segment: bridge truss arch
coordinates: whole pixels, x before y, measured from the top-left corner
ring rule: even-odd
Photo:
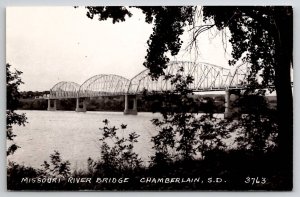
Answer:
[[[185,77],[189,75],[193,77],[194,81],[189,88],[193,90],[194,92],[213,91],[242,88],[245,87],[248,74],[248,67],[244,64],[239,66],[233,70],[226,68],[207,63],[199,62],[198,63],[185,61],[176,61],[174,62],[170,62],[168,66],[164,71],[165,75],[175,75],[178,73]],[[127,92],[129,94],[139,94],[145,89],[149,91],[161,92],[174,89],[170,79],[165,79],[163,76],[158,78],[157,80],[153,80],[149,74],[149,69],[145,69],[130,80]],[[180,71],[180,68],[183,68],[183,71]]]
[[[49,97],[51,100],[51,98],[55,99],[60,98],[75,98],[77,97],[77,93],[79,89],[80,85],[74,82],[64,81],[62,81],[56,84],[50,89],[50,93]]]
[[[122,95],[126,94],[127,88],[128,90],[128,85],[130,80],[118,75],[108,74],[99,74],[101,75],[96,75],[86,80],[80,87],[78,91],[78,97],[92,97],[105,96]]]
[[[56,84],[51,88],[49,97],[50,99],[94,97],[103,96],[126,95],[126,94],[131,95],[141,94],[144,89],[151,91],[160,92],[174,89],[174,85],[171,84],[171,79],[165,79],[163,76],[158,78],[157,80],[153,80],[149,74],[149,69],[145,69],[130,80],[118,75],[110,74],[102,74],[96,75],[88,79],[81,85],[73,82],[63,81]],[[234,69],[230,69],[207,63],[199,62],[198,63],[185,61],[170,62],[164,71],[166,75],[173,75],[180,74],[185,77],[189,75],[193,77],[194,82],[188,87],[195,92],[213,91],[215,90],[220,91],[230,89],[240,89],[247,87],[247,77],[249,74],[249,68],[247,64],[242,64]],[[183,71],[179,69],[183,67]]]

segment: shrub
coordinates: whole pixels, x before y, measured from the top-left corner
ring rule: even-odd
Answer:
[[[105,126],[99,130],[103,131],[102,136],[99,140],[101,145],[101,160],[97,162],[93,161],[90,157],[88,160],[88,168],[89,172],[94,172],[95,170],[110,174],[114,172],[116,173],[120,172],[136,170],[141,167],[142,160],[140,158],[137,153],[134,152],[133,147],[134,149],[134,144],[138,142],[137,138],[140,137],[135,132],[129,133],[125,138],[124,136],[127,125],[121,124],[120,126],[121,130],[114,126],[109,126],[109,122],[106,118],[103,122]],[[122,138],[120,135],[123,134]]]
[[[43,176],[50,176],[58,178],[67,178],[71,173],[70,167],[70,163],[67,159],[67,161],[62,161],[60,154],[58,151],[54,151],[54,153],[50,155],[50,162],[49,164],[46,160],[41,166],[43,167]]]

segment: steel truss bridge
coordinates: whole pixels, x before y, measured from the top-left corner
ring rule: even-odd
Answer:
[[[82,84],[80,85],[76,83],[72,82],[63,81],[56,84],[50,89],[50,93],[48,98],[48,110],[56,110],[56,100],[59,99],[77,98],[76,111],[86,111],[86,106],[85,99],[88,98],[103,96],[110,96],[125,95],[125,107],[124,114],[137,114],[137,106],[136,95],[141,94],[144,90],[158,92],[171,91],[175,89],[171,82],[171,78],[167,79],[163,76],[158,78],[157,80],[153,80],[149,74],[149,69],[145,69],[131,79],[128,79],[118,75],[110,74],[102,74],[96,75],[88,79]],[[194,80],[192,84],[188,87],[194,92],[223,91],[234,89],[244,89],[247,85],[247,78],[249,70],[246,64],[239,66],[234,69],[230,69],[206,63],[200,63],[181,61],[173,61],[168,64],[168,66],[164,71],[166,75],[174,75],[179,74],[184,77],[191,76]],[[133,109],[128,109],[128,101],[133,98]],[[226,110],[226,102],[225,104],[225,112]],[[54,101],[53,105],[50,103]]]

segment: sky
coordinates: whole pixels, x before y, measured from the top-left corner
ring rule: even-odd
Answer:
[[[146,43],[152,31],[152,25],[145,22],[144,16],[140,10],[136,9],[131,9],[133,16],[124,22],[113,24],[111,20],[103,21],[98,21],[96,18],[92,20],[85,16],[87,11],[83,6],[76,9],[72,7],[8,7],[6,11],[6,63],[12,64],[12,67],[23,72],[21,77],[24,84],[20,86],[20,91],[42,91],[49,90],[57,83],[61,81],[72,81],[81,85],[86,80],[91,77],[98,74],[116,74],[130,79],[146,68],[143,65],[148,47]],[[225,67],[227,67],[231,49],[228,45],[225,52],[222,40],[222,33],[215,30],[211,30],[201,34],[198,38],[199,54],[196,60],[193,53],[191,54],[184,50],[190,38],[188,31],[181,37],[184,42],[182,50],[176,57],[170,57],[172,60],[205,62]]]

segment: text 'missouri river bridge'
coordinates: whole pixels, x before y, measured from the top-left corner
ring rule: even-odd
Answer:
[[[124,95],[125,97],[124,114],[137,114],[137,95],[141,94],[145,89],[148,91],[162,92],[168,90],[172,91],[174,87],[171,83],[171,79],[167,81],[164,77],[160,77],[156,80],[153,80],[149,74],[149,69],[145,69],[131,79],[127,79],[121,76],[112,74],[102,74],[96,75],[86,80],[82,85],[72,82],[63,81],[56,84],[50,89],[50,93],[48,97],[48,110],[52,111],[56,110],[56,100],[61,99],[76,98],[76,112],[86,112],[86,99],[94,97],[105,96],[117,96]],[[178,61],[174,61],[169,63],[167,68],[163,71],[167,74],[175,75],[182,66],[183,71],[180,71],[182,76],[192,76],[194,80],[192,84],[188,87],[194,92],[225,91],[225,117],[231,115],[230,94],[230,90],[235,89],[245,89],[247,84],[247,78],[249,70],[245,63],[233,70],[218,66],[206,63],[201,63]],[[129,102],[133,102],[132,108],[129,108]]]

